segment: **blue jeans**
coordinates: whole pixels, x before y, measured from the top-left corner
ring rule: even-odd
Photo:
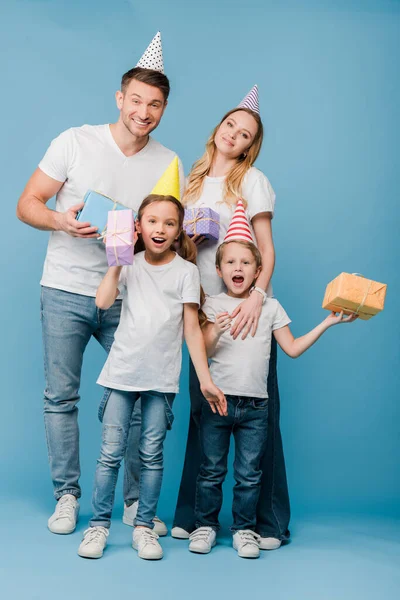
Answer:
[[[256,512],[260,489],[262,472],[260,468],[260,462],[265,450],[267,439],[268,409],[268,399],[253,398],[227,395],[228,416],[223,417],[214,413],[204,399],[200,431],[200,435],[203,459],[197,479],[195,510],[196,527],[209,526],[217,531],[219,527],[218,518],[223,499],[222,488],[227,472],[227,464],[231,435],[233,435],[235,442],[234,477],[236,481],[233,492],[233,503],[232,508],[233,522],[232,531],[247,529],[256,530]]]
[[[79,393],[83,355],[91,336],[96,338],[108,354],[114,339],[114,334],[120,320],[121,301],[117,300],[108,310],[99,310],[95,304],[95,298],[67,292],[47,287],[42,287],[41,296],[41,313],[44,353],[44,363],[46,386],[44,394],[44,416],[50,468],[56,500],[68,493],[80,498],[81,492],[79,484],[80,471],[79,448],[78,410]],[[138,498],[138,493],[140,466],[138,451],[140,427],[132,427],[130,448],[131,452],[126,458],[126,469],[130,475],[124,486],[127,498],[131,499],[130,503]],[[133,421],[140,421],[140,403],[136,403]]]
[[[261,461],[262,476],[260,496],[257,508],[257,522],[256,531],[263,537],[274,537],[281,540],[287,540],[290,536],[288,528],[290,517],[290,507],[281,434],[279,425],[280,411],[280,402],[277,375],[277,346],[276,341],[273,337],[272,341],[268,380],[268,424],[267,445]],[[189,382],[191,405],[191,410],[185,458],[178,498],[174,519],[174,526],[181,527],[190,532],[195,528],[195,518],[194,513],[196,482],[202,460],[199,432],[202,408],[204,399],[201,393],[198,380],[192,364],[190,362]]]
[[[138,508],[135,524],[153,528],[153,523],[161,488],[163,473],[163,445],[167,430],[171,428],[173,420],[172,405],[175,394],[148,391],[136,392],[105,389],[105,401],[101,404],[104,408],[101,451],[97,464],[92,498],[93,516],[90,522],[90,526],[97,526],[110,527],[111,517],[119,468],[127,447],[129,430],[135,403],[141,396],[141,410],[142,420],[139,448],[139,456],[141,461],[140,484],[140,495]]]

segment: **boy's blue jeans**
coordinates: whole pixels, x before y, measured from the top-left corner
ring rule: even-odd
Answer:
[[[236,481],[233,492],[233,503],[232,508],[233,520],[232,531],[247,529],[256,530],[257,505],[260,492],[262,472],[260,468],[260,461],[265,451],[267,440],[268,408],[268,399],[255,398],[227,395],[228,416],[223,416],[213,413],[207,402],[203,402],[200,432],[203,459],[197,479],[195,513],[196,527],[209,526],[217,530],[219,528],[218,517],[223,501],[222,487],[227,471],[227,464],[231,435],[233,435],[235,442],[234,477]]]
[[[79,445],[78,410],[77,404],[80,399],[79,393],[83,354],[92,335],[108,353],[114,340],[114,334],[120,320],[121,301],[117,300],[108,310],[98,309],[95,304],[95,298],[43,286],[41,293],[41,312],[46,386],[44,394],[44,416],[50,468],[54,489],[54,495],[57,500],[64,494],[72,494],[78,498],[82,495],[79,483],[80,472]],[[125,459],[124,497],[128,505],[138,499],[140,464],[138,453],[140,430],[140,400],[135,406],[129,438],[129,450]]]
[[[141,407],[142,423],[139,450],[139,457],[141,461],[140,484],[140,495],[138,508],[135,524],[152,528],[161,488],[163,473],[163,445],[167,430],[171,428],[173,420],[172,405],[175,394],[152,391],[145,391],[137,392],[106,389],[102,405],[104,411],[102,417],[103,424],[100,456],[97,462],[92,500],[93,516],[90,522],[90,526],[101,526],[109,528],[114,500],[115,490],[120,464],[124,456],[128,440],[129,429],[135,403],[141,396]]]

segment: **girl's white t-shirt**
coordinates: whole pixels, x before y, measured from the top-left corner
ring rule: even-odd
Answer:
[[[183,337],[183,303],[193,303],[199,305],[200,297],[200,280],[198,270],[196,266],[177,255],[168,264],[157,266],[149,264],[145,259],[144,251],[135,255],[133,265],[122,269],[121,282],[125,288],[120,321],[111,350],[97,382],[102,386],[120,390],[135,391],[152,390],[162,392],[177,393],[179,389],[179,379],[181,368],[181,353]]]
[[[216,272],[215,263],[216,250],[223,241],[230,223],[235,208],[222,201],[225,177],[205,177],[201,197],[194,203],[188,204],[186,208],[208,207],[220,214],[219,241],[205,240],[198,247],[197,265],[200,273],[202,287],[207,295],[216,295],[226,290],[224,283]],[[250,224],[254,241],[256,240],[251,221],[256,215],[265,212],[274,213],[275,199],[275,193],[267,177],[255,167],[251,167],[246,174],[242,186],[242,197],[248,202],[246,211]],[[272,296],[272,287],[270,283],[267,292],[268,296]]]
[[[228,331],[224,332],[219,339],[214,354],[210,360],[210,373],[215,384],[226,394],[239,396],[263,398],[268,398],[267,385],[272,335],[273,331],[288,325],[291,321],[283,308],[275,298],[268,298],[263,305],[255,337],[248,335],[243,341],[239,335],[235,340]],[[217,313],[226,312],[230,313],[244,300],[229,296],[225,293],[207,298],[203,308],[209,322],[215,322]]]

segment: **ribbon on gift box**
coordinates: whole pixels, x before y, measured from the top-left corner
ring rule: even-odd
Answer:
[[[131,230],[131,228],[128,228],[117,230],[117,211],[114,210],[114,230],[110,232],[107,231],[106,237],[111,237],[113,241],[113,248],[116,262],[119,267],[119,262],[117,253],[116,240],[118,239],[127,245],[132,246],[132,242],[123,238],[121,234],[129,233]]]
[[[201,208],[198,209],[189,209],[192,210],[197,210],[196,216],[192,219],[185,219],[183,224],[185,228],[185,226],[189,226],[189,227],[193,225],[193,235],[197,234],[196,225],[198,221],[211,221],[219,225],[219,221],[216,220],[211,217],[206,217],[204,211],[203,213]]]
[[[112,197],[106,196],[101,192],[96,191],[98,190],[92,190],[95,192],[107,198],[113,202],[113,206],[110,211],[116,211],[117,207],[117,205],[123,206],[125,209],[126,207],[116,200],[111,198]],[[103,231],[102,231],[100,235],[100,236],[96,239],[101,240],[105,237],[106,237],[107,228],[107,224],[106,224]]]

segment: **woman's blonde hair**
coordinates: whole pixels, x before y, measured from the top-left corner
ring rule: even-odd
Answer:
[[[226,176],[224,184],[224,189],[222,201],[230,205],[235,205],[239,197],[242,198],[242,183],[247,171],[253,164],[257,158],[261,149],[263,138],[263,126],[259,114],[247,108],[235,108],[225,114],[218,125],[214,129],[207,142],[205,151],[202,157],[195,162],[189,175],[186,190],[182,201],[184,205],[194,203],[201,195],[205,178],[208,174],[212,165],[216,149],[215,142],[215,136],[222,123],[232,114],[239,111],[244,111],[251,115],[256,121],[258,127],[257,132],[251,145],[246,152],[237,158],[237,161]],[[245,206],[247,200],[243,198]]]
[[[140,222],[143,216],[144,210],[153,203],[164,201],[171,202],[177,208],[179,229],[180,232],[175,245],[171,249],[175,251],[184,259],[196,265],[197,250],[196,246],[183,229],[184,213],[184,208],[180,201],[173,196],[169,195],[165,196],[156,194],[149,194],[142,202],[139,208],[137,216],[138,221]],[[200,286],[200,297],[199,320],[201,327],[207,321],[206,316],[201,307],[204,303],[205,297],[203,289]],[[135,247],[135,253],[146,250],[145,248],[141,234],[138,234],[138,238]]]

